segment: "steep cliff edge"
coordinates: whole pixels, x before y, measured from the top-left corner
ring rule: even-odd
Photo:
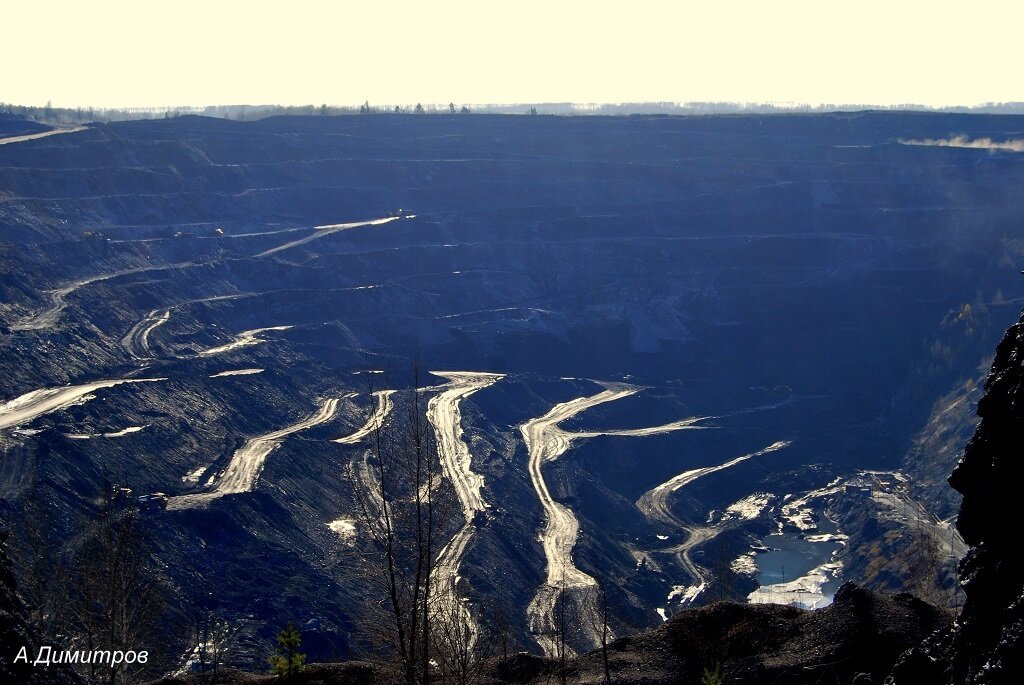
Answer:
[[[1024,568],[1020,565],[1019,536],[1015,523],[1019,516],[1019,489],[1024,467],[1021,456],[1024,451],[1024,317],[1008,330],[999,346],[985,386],[986,393],[977,406],[980,422],[962,458],[948,482],[964,496],[956,526],[971,547],[960,568],[966,599],[962,614],[952,630],[935,635],[900,661],[891,680],[896,684],[926,682],[989,684],[1018,682],[1024,669]]]

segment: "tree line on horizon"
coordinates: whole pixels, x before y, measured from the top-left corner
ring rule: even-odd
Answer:
[[[0,118],[17,118],[55,125],[114,122],[147,119],[172,118],[188,115],[204,116],[239,121],[253,121],[274,116],[335,116],[365,114],[452,114],[456,113],[582,115],[620,116],[637,114],[686,115],[817,113],[870,110],[885,111],[912,111],[985,114],[1024,114],[1024,102],[990,103],[975,106],[933,107],[911,103],[882,106],[867,104],[799,104],[712,102],[663,102],[607,104],[593,103],[541,103],[468,105],[440,104],[373,105],[368,100],[359,106],[315,105],[223,105],[172,107],[130,107],[126,108],[66,107],[20,105],[0,102]]]

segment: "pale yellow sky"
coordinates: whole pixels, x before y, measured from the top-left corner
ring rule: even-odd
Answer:
[[[1024,101],[1024,82],[1019,73],[1024,6],[1019,0],[956,2],[905,0],[782,1],[709,0],[705,2],[533,0],[503,2],[363,0],[358,2],[195,0],[54,0],[44,3],[10,2],[0,11],[5,59],[0,75],[0,101],[34,105],[116,107],[155,107],[218,104],[357,104],[458,103],[718,101],[786,103],[972,105],[987,102]]]

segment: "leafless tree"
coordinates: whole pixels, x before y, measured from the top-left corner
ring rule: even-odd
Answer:
[[[510,613],[504,603],[499,601],[494,606],[491,617],[491,635],[496,649],[500,648],[502,660],[507,660],[510,649],[515,650],[518,644],[515,637]]]
[[[150,649],[156,622],[163,610],[164,598],[159,580],[154,574],[148,540],[138,522],[139,512],[134,506],[107,496],[101,503],[96,520],[89,525],[81,542],[69,600],[73,625],[82,643],[81,647],[88,650],[138,651]],[[135,682],[141,677],[145,665],[112,664],[102,665],[93,662],[88,665],[88,675],[94,682],[107,682],[111,685]]]
[[[566,620],[567,600],[566,585],[563,569],[563,573],[559,583],[557,606],[556,631],[557,631],[556,654],[558,662],[558,677],[561,685],[565,685],[567,678],[567,660],[568,658],[566,640],[566,632],[568,625]]]
[[[595,596],[592,605],[597,608],[596,612],[589,613],[589,617],[593,631],[600,635],[600,644],[605,682],[611,684],[611,679],[608,650],[608,644],[613,636],[610,628],[608,598],[604,583],[599,579],[591,591]]]
[[[37,481],[21,499],[21,513],[16,531],[18,542],[13,548],[13,559],[18,579],[20,592],[29,606],[29,620],[40,635],[53,638],[62,631],[63,624],[67,617],[67,570],[64,566],[61,556],[63,545],[58,542],[62,539],[56,519],[56,513],[48,497],[48,488]]]
[[[425,417],[423,394],[418,383],[418,370],[414,370],[414,386],[410,394],[409,409],[400,431],[388,430],[379,425],[373,431],[371,451],[362,478],[355,477],[352,484],[362,524],[369,535],[369,548],[363,559],[384,594],[384,612],[388,617],[386,630],[375,630],[373,625],[367,626],[377,639],[383,638],[395,651],[405,682],[411,685],[428,682],[431,669],[433,572],[436,561],[438,528],[441,522],[441,512],[436,493],[439,477],[439,466],[433,441]]]
[[[188,587],[184,610],[191,648],[191,657],[198,665],[199,683],[217,683],[218,673],[233,633],[230,622],[218,611],[212,587],[207,579],[209,577],[220,577],[215,563],[207,563],[209,576],[194,567],[188,577]]]
[[[468,610],[464,605],[462,599],[456,596],[442,596],[435,601],[432,633],[434,642],[434,651],[444,678],[458,685],[473,685],[483,680],[483,668],[485,660],[493,656],[497,642],[495,633],[482,628],[476,633],[472,624],[466,621],[466,614]]]

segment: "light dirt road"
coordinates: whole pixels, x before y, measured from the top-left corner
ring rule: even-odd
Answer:
[[[80,132],[89,129],[85,126],[76,126],[72,127],[64,126],[60,126],[48,131],[33,134],[29,134],[0,138],[0,145],[12,144],[45,138],[50,136]]]
[[[379,226],[403,218],[398,216],[391,216],[367,221],[348,223],[316,226],[311,234],[299,239],[288,242],[255,255],[254,258],[264,258],[292,248],[297,247],[338,232],[364,226]],[[413,214],[405,218],[414,218]]]
[[[730,468],[747,460],[786,448],[792,443],[788,441],[778,441],[759,451],[744,455],[715,466],[698,468],[686,471],[644,493],[636,502],[637,507],[651,520],[686,531],[686,539],[680,544],[665,550],[676,557],[680,565],[692,581],[690,585],[680,590],[680,604],[688,604],[697,598],[707,586],[707,578],[704,571],[691,559],[691,551],[718,535],[727,523],[711,526],[690,524],[672,513],[670,500],[674,493],[698,479],[716,472]]]
[[[40,416],[89,399],[92,392],[122,384],[164,381],[167,378],[148,378],[146,379],[121,379],[96,381],[79,385],[34,390],[0,405],[0,431],[25,424]]]
[[[547,578],[527,608],[528,623],[531,632],[546,655],[551,656],[557,652],[557,637],[556,606],[559,600],[573,602],[574,616],[593,649],[599,642],[597,612],[596,580],[576,567],[571,556],[579,531],[579,523],[572,510],[552,498],[542,471],[542,465],[558,460],[576,440],[606,435],[615,436],[647,436],[672,431],[702,428],[697,424],[708,417],[694,417],[658,426],[638,429],[579,432],[574,433],[561,430],[559,424],[592,407],[633,395],[642,389],[636,386],[607,383],[603,392],[556,405],[545,415],[522,424],[520,430],[529,453],[529,474],[545,514],[546,522],[541,538],[546,560]]]
[[[921,531],[932,539],[941,560],[953,560],[958,561],[966,555],[968,547],[954,525],[949,521],[941,521],[924,507],[921,502],[911,496],[905,484],[892,477],[893,472],[862,472],[861,477],[869,476],[872,480],[872,499],[885,510],[884,515],[899,521],[909,528]],[[890,480],[886,480],[884,476],[891,476]]]
[[[371,393],[376,400],[376,408],[364,425],[349,435],[331,441],[335,443],[347,445],[356,444],[381,428],[387,417],[394,407],[392,397],[394,390],[382,390]]]
[[[157,310],[153,310],[144,318],[140,321],[122,338],[121,343],[125,350],[137,359],[149,359],[151,355],[149,343],[149,336],[155,329],[164,324],[170,319],[170,310],[166,310],[161,313]]]
[[[287,436],[330,421],[337,412],[339,400],[331,398],[322,401],[318,410],[301,421],[276,431],[248,439],[233,455],[226,469],[218,476],[213,478],[213,489],[209,492],[177,496],[170,499],[167,509],[184,509],[198,506],[224,495],[251,492],[255,487],[269,454],[280,445]]]
[[[458,371],[431,371],[432,375],[447,379],[449,383],[439,388],[440,392],[429,400],[427,407],[427,418],[434,430],[442,474],[453,484],[463,513],[464,524],[438,555],[434,571],[435,587],[434,602],[441,615],[457,617],[459,623],[469,629],[469,640],[474,643],[478,632],[478,627],[463,598],[458,597],[457,586],[460,566],[475,530],[474,518],[488,507],[481,493],[484,478],[473,470],[472,455],[463,437],[462,418],[460,406],[463,400],[475,393],[494,384],[504,377],[500,374]]]
[[[179,263],[137,268],[95,275],[69,283],[58,288],[46,291],[50,301],[50,305],[41,311],[11,326],[12,331],[41,330],[53,327],[59,321],[60,317],[66,306],[66,298],[77,290],[91,284],[129,275],[196,266],[196,264],[189,262]]]
[[[76,290],[89,284],[132,273],[136,271],[123,271],[99,275],[76,281],[47,292],[51,302],[50,306],[39,312],[11,326],[12,330],[18,331],[27,330],[41,330],[53,327],[58,322],[66,304],[66,297]]]
[[[227,370],[209,375],[209,379],[239,376],[254,375],[260,374],[264,372],[265,368],[245,368],[243,369],[239,369]]]
[[[199,353],[200,356],[212,356],[225,353],[243,347],[260,344],[268,341],[259,337],[260,334],[271,331],[282,331],[292,329],[290,325],[266,327],[243,331],[234,336],[233,340],[229,343],[204,350]]]
[[[698,479],[716,472],[730,468],[749,459],[754,458],[788,447],[791,443],[787,441],[778,441],[757,452],[740,456],[716,466],[698,468],[686,471],[644,493],[636,502],[637,507],[648,517],[671,526],[682,527],[687,524],[671,512],[669,498],[676,491]]]
[[[441,392],[429,400],[427,407],[427,417],[434,430],[437,442],[437,448],[443,475],[451,481],[455,489],[467,522],[471,521],[476,512],[485,510],[486,505],[480,492],[484,482],[483,477],[472,470],[472,456],[463,439],[460,405],[465,398],[495,383],[503,377],[499,374],[452,371],[433,371],[432,374],[449,380],[449,384],[442,387]]]

